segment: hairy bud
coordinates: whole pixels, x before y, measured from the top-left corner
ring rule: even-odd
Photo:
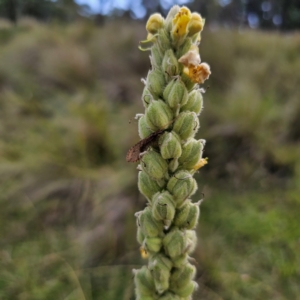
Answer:
[[[142,170],[145,171],[148,175],[154,179],[158,180],[163,178],[166,174],[168,167],[168,165],[166,161],[162,158],[160,154],[155,151],[147,151],[145,155],[144,154],[141,160],[141,162]]]
[[[154,219],[152,215],[151,210],[148,206],[144,211],[136,213],[138,227],[139,225],[143,233],[146,237],[158,237],[162,235],[163,231],[163,223],[158,221]]]
[[[167,185],[167,188],[170,193],[173,194],[176,204],[176,208],[180,207],[185,200],[195,193],[195,192],[197,188],[197,184],[195,180],[192,176],[188,171],[181,170],[181,171],[176,172],[169,181]]]
[[[195,136],[196,132],[198,131],[199,125],[199,121],[195,113],[193,112],[181,112],[175,121],[173,127],[173,131],[174,131],[179,135],[181,139],[186,140]]]
[[[173,228],[164,238],[163,240],[163,244],[166,254],[173,258],[177,257],[185,253],[186,252],[187,244],[187,240],[183,231],[182,231],[177,228]]]
[[[196,227],[199,218],[200,212],[200,207],[199,209],[200,202],[196,203],[192,203],[191,201],[186,201],[176,212],[176,216],[174,219],[174,225],[182,229],[192,229]]]
[[[149,176],[146,172],[142,171],[140,171],[138,175],[138,186],[139,190],[148,200],[150,202],[153,195],[160,191],[161,191],[161,187],[158,183],[157,181],[153,180],[153,178]]]
[[[175,203],[172,195],[167,191],[164,192],[155,194],[153,197],[152,204],[152,208],[153,216],[156,220],[160,221],[164,221],[163,222],[165,226],[169,226],[171,223],[174,217],[175,213]]]
[[[147,109],[145,115],[146,121],[148,126],[151,130],[156,131],[160,129],[163,129],[168,127],[173,118],[173,113],[171,109],[164,101],[160,100],[156,101],[153,101]]]
[[[175,109],[186,104],[188,100],[188,92],[185,86],[185,85],[179,77],[177,77],[170,81],[168,85],[166,87],[164,91],[163,96],[168,105],[172,108]]]
[[[152,94],[155,99],[157,99],[162,96],[162,92],[166,83],[165,81],[165,77],[162,71],[158,68],[152,70],[148,73],[147,80],[147,87],[148,89]]]
[[[199,140],[191,139],[183,146],[182,150],[182,154],[180,158],[179,157],[179,162],[182,168],[188,170],[193,169],[193,168],[202,157],[203,147],[203,143]]]
[[[174,131],[170,132],[166,132],[160,137],[159,142],[161,154],[164,159],[180,158],[178,157],[180,157],[182,153],[182,149],[179,137],[178,136]]]
[[[200,114],[203,108],[203,97],[201,92],[199,91],[201,90],[193,90],[193,91],[189,93],[187,103],[183,106],[181,107],[181,111],[187,111],[194,112],[198,115]]]
[[[164,23],[164,18],[159,13],[155,13],[150,16],[146,24],[146,29],[149,33],[154,34],[156,34],[158,30],[162,28]]]

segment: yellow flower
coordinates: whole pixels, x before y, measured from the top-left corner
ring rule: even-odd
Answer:
[[[199,169],[208,163],[208,158],[201,158],[193,168],[195,171]]]
[[[199,33],[201,32],[204,26],[205,20],[203,19],[202,18],[200,14],[196,13],[192,13],[191,16],[191,18],[188,27],[188,34],[189,36],[193,36],[194,34]]]
[[[151,34],[156,34],[159,29],[163,27],[164,22],[164,18],[159,13],[155,13],[150,16],[146,24],[146,30]]]
[[[149,255],[145,248],[143,247],[144,246],[140,247],[140,253],[142,258],[144,259],[148,258]]]
[[[189,23],[191,19],[191,15],[192,15],[189,9],[188,8],[183,6],[180,10],[175,16],[173,20],[173,26],[172,33],[174,37],[178,37],[185,36],[187,33],[187,28]]]

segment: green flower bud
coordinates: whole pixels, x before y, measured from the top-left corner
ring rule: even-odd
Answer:
[[[157,100],[159,101],[153,101],[147,109],[145,115],[148,126],[151,130],[155,131],[166,128],[168,127],[173,118],[173,113],[169,106],[163,101],[161,100]]]
[[[173,24],[173,20],[175,16],[179,11],[180,10],[180,6],[176,5],[174,5],[170,10],[166,18],[165,23],[165,27],[167,31],[171,31]]]
[[[162,239],[158,237],[147,237],[144,242],[145,248],[148,252],[156,253],[159,252],[162,246]]]
[[[154,132],[149,128],[145,118],[145,115],[144,115],[140,117],[138,121],[138,130],[139,136],[142,140],[143,139],[147,137],[152,133]]]
[[[171,48],[171,44],[170,39],[169,32],[168,32],[164,29],[160,29],[158,32],[157,41],[159,46],[162,53],[164,53],[166,50]]]
[[[148,88],[145,86],[143,90],[142,99],[143,104],[146,109],[149,106],[153,99],[153,97],[150,92]]]
[[[175,287],[171,290],[181,297],[188,297],[198,288],[198,284],[194,281],[189,281],[185,286],[179,287]],[[190,299],[189,297],[188,299]]]
[[[145,172],[144,171],[140,171],[138,175],[138,187],[140,192],[147,198],[149,202],[151,202],[152,196],[158,192],[162,190],[161,186],[154,180]]]
[[[201,90],[193,90],[193,91],[189,93],[188,99],[187,103],[183,106],[181,107],[181,111],[188,111],[195,112],[199,116],[203,108],[203,97],[201,92],[199,91]]]
[[[159,139],[160,151],[163,158],[166,159],[176,158],[180,157],[182,153],[182,149],[179,137],[178,136],[174,131],[170,132],[165,132]]]
[[[170,76],[173,76],[179,73],[179,66],[178,61],[172,49],[168,49],[165,53],[162,63],[162,68],[166,74],[167,78],[166,76],[167,80]]]
[[[164,18],[159,13],[155,13],[150,16],[146,24],[146,29],[149,33],[154,34],[155,34],[159,31],[158,30],[162,28],[164,23]]]
[[[180,297],[170,292],[169,292],[165,294],[158,299],[161,300],[190,300],[188,299],[183,299]]]
[[[188,285],[196,275],[196,267],[192,265],[188,263],[180,268],[174,270],[171,275],[170,280],[170,290],[171,290],[177,293],[177,289],[180,289]]]
[[[175,205],[173,197],[168,191],[163,192],[155,194],[153,197],[152,206],[153,217],[157,220],[159,221],[163,221],[163,222],[165,226],[169,226],[171,223],[174,217],[175,213]]]
[[[150,58],[152,66],[157,67],[155,68],[160,68],[162,64],[163,58],[164,57],[159,48],[158,44],[155,43],[151,48],[151,54]]]
[[[155,286],[158,293],[161,294],[166,291],[169,287],[170,271],[172,267],[172,262],[165,256],[161,254],[157,254],[152,256],[149,262],[149,268],[152,272],[152,274],[154,281]]]
[[[145,236],[140,227],[138,227],[137,234],[137,240],[141,246],[144,242],[145,238]]]
[[[196,203],[192,203],[191,201],[186,201],[182,206],[182,207],[177,210],[176,215],[174,219],[174,225],[182,229],[182,228],[187,229],[192,229],[196,227],[199,218],[200,210],[199,208],[200,202]]]
[[[197,185],[196,181],[188,171],[187,171],[182,170],[177,172],[172,176],[167,185],[167,188],[170,193],[173,194],[174,200],[175,198],[177,208],[181,206],[184,201],[192,195],[194,194],[197,189]]]
[[[160,69],[156,68],[157,69],[152,70],[148,73],[147,80],[147,87],[155,99],[158,99],[161,95],[162,97],[162,93],[165,86],[165,79],[164,74]]]
[[[193,44],[192,39],[190,38],[186,38],[183,44],[181,45],[176,53],[176,55],[178,59],[188,52],[191,48]]]
[[[187,169],[189,170],[193,168],[201,158],[202,157],[203,149],[203,144],[200,140],[190,139],[182,148],[182,154],[179,159],[179,162],[183,169]]]
[[[181,112],[175,121],[173,127],[173,131],[174,131],[179,135],[181,139],[186,140],[190,138],[194,137],[199,128],[199,121],[196,114],[193,112]]]
[[[176,109],[181,106],[186,104],[188,100],[188,92],[184,84],[180,78],[181,77],[177,77],[168,83],[163,93],[163,96],[165,100],[169,105],[171,108]]]
[[[187,253],[190,254],[194,251],[197,245],[197,236],[195,230],[187,230],[185,231],[186,235],[187,249]]]
[[[154,280],[152,275],[149,269],[145,266],[144,265],[141,269],[137,270],[133,269],[134,276],[134,280],[136,288],[137,298],[140,299],[147,299],[143,297],[153,297],[148,299],[152,299],[155,297],[155,289]]]
[[[168,169],[168,165],[166,161],[162,158],[160,154],[152,150],[153,151],[147,151],[143,156],[141,160],[141,162],[142,170],[146,172],[148,175],[154,179],[158,180],[164,178]]]
[[[176,171],[179,165],[178,158],[176,158],[172,159],[169,163],[169,170],[173,173]]]
[[[137,225],[139,226],[146,237],[159,237],[163,232],[163,223],[158,221],[154,219],[152,215],[151,210],[148,206],[142,211],[135,214],[137,218]]]
[[[186,252],[187,242],[184,232],[178,229],[178,228],[174,228],[168,233],[167,233],[163,240],[163,244],[166,254],[172,258],[178,257]]]
[[[188,258],[190,257],[186,254],[188,253],[185,253],[181,255],[174,258],[172,258],[172,262],[174,267],[176,268],[180,268],[184,265],[188,263]]]

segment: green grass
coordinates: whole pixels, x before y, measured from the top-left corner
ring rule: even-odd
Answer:
[[[145,264],[139,254],[134,213],[144,207],[146,201],[137,191],[137,165],[125,163],[126,150],[138,140],[137,125],[133,118],[135,114],[144,111],[140,100],[143,86],[139,79],[146,76],[149,65],[148,55],[138,51],[137,45],[146,35],[142,25],[137,23],[121,23],[116,21],[98,29],[91,24],[75,24],[65,27],[53,24],[47,26],[32,22],[30,26],[0,28],[0,242],[0,299],[16,300],[77,299],[125,300],[134,299],[134,290],[131,270]],[[279,35],[275,33],[220,31],[205,30],[200,48],[202,60],[208,62],[212,68],[210,87],[204,96],[205,108],[200,118],[201,128],[198,136],[207,140],[205,155],[209,157],[209,163],[196,178],[200,187],[195,201],[205,194],[199,226],[199,244],[194,256],[198,263],[197,281],[200,287],[194,299],[297,299],[300,292],[300,277],[298,212],[300,208],[299,98],[300,34]]]

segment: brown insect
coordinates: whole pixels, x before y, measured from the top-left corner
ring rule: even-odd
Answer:
[[[166,129],[161,129],[153,133],[147,137],[143,139],[130,148],[127,153],[126,157],[126,161],[129,162],[136,162],[140,160],[140,154],[145,151],[152,145],[155,143],[159,135],[163,133]]]

